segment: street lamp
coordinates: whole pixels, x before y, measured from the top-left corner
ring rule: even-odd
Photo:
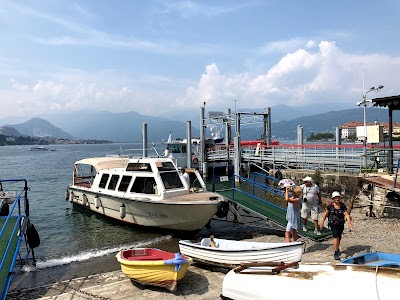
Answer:
[[[363,100],[362,102],[358,102],[357,105],[359,106],[363,105],[364,107],[364,132],[363,147],[364,167],[366,170],[368,166],[367,161],[367,146],[366,148],[367,140],[367,130],[366,111],[367,103],[371,103],[373,101],[371,100],[367,100],[366,98],[367,94],[373,91],[378,91],[384,87],[383,85],[379,85],[377,88],[373,87],[372,87],[367,91],[363,94]]]

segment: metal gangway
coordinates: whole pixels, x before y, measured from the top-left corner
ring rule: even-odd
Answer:
[[[236,214],[238,207],[250,212],[269,223],[271,223],[280,228],[286,228],[287,221],[286,218],[286,208],[272,202],[272,197],[275,196],[279,199],[282,204],[286,205],[286,203],[283,199],[284,195],[283,191],[276,187],[278,180],[275,178],[258,172],[254,172],[252,178],[248,178],[237,175],[233,175],[232,180],[232,184],[230,189],[216,189],[215,191],[227,198],[234,208],[233,210]],[[331,231],[325,228],[321,232],[320,236],[316,235],[312,230],[305,232],[298,230],[299,235],[315,241],[320,241],[326,239],[331,236]],[[309,221],[308,227],[313,227],[313,224]],[[271,184],[265,184],[266,180]]]

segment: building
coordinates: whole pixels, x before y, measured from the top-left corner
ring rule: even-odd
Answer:
[[[351,121],[341,125],[341,138],[344,140],[351,138],[354,138],[356,135],[356,130],[357,126],[364,126],[364,122]],[[389,124],[386,122],[380,122],[376,121],[374,122],[369,122],[368,121],[367,126],[379,125],[383,126],[383,131],[385,136],[387,136],[389,131]],[[394,122],[393,123],[393,137],[396,138],[400,138],[400,123]]]

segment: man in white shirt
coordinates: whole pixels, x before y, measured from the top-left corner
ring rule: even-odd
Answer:
[[[186,181],[189,187],[190,187],[190,179],[189,175],[186,171],[185,168],[181,168],[181,170],[182,174]]]
[[[307,231],[307,220],[310,216],[314,224],[314,234],[321,235],[321,234],[318,228],[318,223],[319,207],[321,204],[321,194],[318,186],[312,182],[312,178],[308,176],[303,179],[303,184],[299,186],[302,188],[302,197],[301,218],[303,218],[303,231]]]

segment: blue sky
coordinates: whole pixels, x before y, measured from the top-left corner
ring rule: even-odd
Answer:
[[[234,107],[235,99],[238,108],[261,108],[283,103],[291,106],[320,105],[336,102],[340,106],[357,107],[356,102],[361,101],[363,93],[371,87],[382,84],[386,87],[377,93],[368,93],[369,98],[400,95],[400,41],[399,37],[400,1],[306,1],[262,0],[188,1],[148,0],[144,1],[100,0],[63,1],[41,0],[14,1],[0,0],[0,106],[0,118],[11,116],[32,116],[46,112],[89,110],[105,110],[115,112],[135,111],[146,115],[158,115],[169,111],[196,109],[206,101],[208,109],[223,110]]]

